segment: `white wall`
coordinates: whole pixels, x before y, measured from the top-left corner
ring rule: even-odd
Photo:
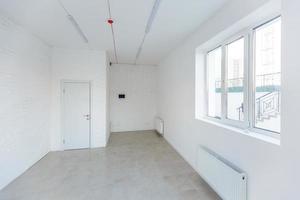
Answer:
[[[105,93],[106,97],[106,144],[107,144],[110,137],[111,131],[110,114],[110,63],[108,54],[106,52],[106,92],[105,90],[106,94]]]
[[[50,51],[49,47],[24,29],[2,16],[0,16],[0,170],[0,190],[6,185],[26,170],[46,154],[49,150],[49,130],[50,92]]]
[[[281,147],[282,163],[281,167],[282,175],[281,179],[282,184],[281,187],[282,195],[280,199],[299,199],[300,177],[300,133],[299,129],[300,97],[300,87],[299,83],[300,63],[299,55],[300,33],[300,1],[294,0],[282,0],[283,31],[282,50],[283,50],[282,73],[282,134]]]
[[[61,113],[61,80],[87,80],[92,82],[92,90],[91,133],[91,147],[102,147],[106,145],[108,128],[106,118],[108,110],[107,109],[107,99],[106,95],[107,91],[107,62],[106,53],[103,51],[81,50],[75,50],[54,48],[52,54],[52,103],[51,110],[52,114],[51,121],[51,150],[62,150],[63,148],[62,142],[61,121],[60,115]]]
[[[299,24],[299,4],[292,0],[286,2],[287,6],[293,13],[290,18],[289,42],[293,43],[294,51],[293,56],[289,56],[289,63],[283,63],[282,75],[285,81],[289,76],[289,80],[283,88],[291,87],[287,91],[283,92],[283,101],[282,110],[288,109],[288,111],[283,111],[283,116],[282,147],[276,144],[271,143],[237,132],[195,119],[195,49],[219,33],[234,25],[241,19],[246,17],[255,10],[266,3],[268,0],[249,0],[245,1],[233,0],[226,5],[213,17],[205,23],[179,47],[172,52],[158,67],[158,114],[165,120],[165,137],[190,164],[194,167],[196,166],[196,152],[198,145],[202,145],[206,146],[241,168],[247,172],[249,177],[248,184],[248,200],[268,200],[297,199],[296,194],[297,187],[299,188],[299,146],[299,132],[296,124],[297,112],[292,113],[293,108],[300,110],[297,103],[300,99],[299,84],[297,84],[298,69],[300,64],[296,54],[299,42],[295,42],[299,34],[299,26],[295,23]],[[286,154],[295,151],[287,157],[290,159],[284,169],[286,174],[289,169],[289,175],[292,175],[292,171],[298,174],[294,182],[298,184],[297,186],[292,186],[294,192],[290,194],[289,198],[281,198],[282,187],[281,183],[284,179],[281,178],[282,166],[281,153],[283,152],[281,148],[288,145],[291,142],[290,150],[286,150]],[[292,158],[297,160],[295,167],[292,167]],[[293,4],[298,4],[297,8],[293,8]],[[260,9],[262,15],[266,9]],[[287,35],[282,39],[285,42]],[[274,0],[274,5],[279,6]],[[290,184],[288,180],[284,184]],[[291,15],[287,11],[286,15]],[[292,20],[292,15],[296,18]],[[285,23],[284,17],[282,22]],[[286,67],[290,67],[287,71]],[[289,136],[291,133],[293,137]]]
[[[129,65],[120,64],[116,65],[111,65],[111,77],[110,75],[111,82],[110,103],[111,101],[111,124],[112,132],[132,131],[141,130],[149,130],[154,129],[154,118],[156,114],[156,97],[157,75],[157,66],[141,65]],[[123,99],[119,99],[117,94],[125,94],[127,98]]]

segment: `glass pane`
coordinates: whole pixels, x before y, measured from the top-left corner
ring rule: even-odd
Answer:
[[[244,103],[243,105],[244,99],[244,37],[238,40],[227,45],[227,75],[226,79],[227,91],[227,118],[234,120],[242,121],[244,117]]]
[[[279,18],[255,30],[255,75],[256,90],[255,91],[255,126],[258,128],[269,130],[277,132],[280,132],[280,98],[281,76],[281,19]]]
[[[208,81],[208,116],[218,118],[222,117],[221,116],[221,60],[222,52],[221,48],[218,48],[208,53],[207,57],[207,61]]]

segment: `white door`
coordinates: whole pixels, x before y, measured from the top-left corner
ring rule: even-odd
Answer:
[[[90,86],[89,82],[64,82],[63,85],[63,121],[62,119],[63,125],[64,145],[64,149],[75,149],[90,148]]]

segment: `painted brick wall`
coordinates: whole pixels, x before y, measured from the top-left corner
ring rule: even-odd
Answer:
[[[0,15],[0,170],[0,189],[1,189],[31,166],[49,151],[49,132],[48,134],[50,91],[50,54],[48,46],[22,28],[6,18]]]
[[[154,129],[154,118],[156,114],[156,87],[157,66],[135,65],[118,64],[111,66],[110,79],[110,94],[111,128],[112,132],[134,131],[141,130],[147,130]],[[119,99],[117,94],[125,94],[126,99]]]
[[[106,53],[105,51],[87,50],[80,50],[57,48],[53,48],[52,57],[52,81],[51,85],[52,89],[51,126],[50,132],[51,138],[51,151],[63,150],[63,142],[62,144],[63,135],[61,131],[61,80],[87,80],[92,82],[91,111],[91,148],[99,147],[103,147],[106,145],[107,127],[106,117],[108,110],[106,104],[106,99],[107,71]]]

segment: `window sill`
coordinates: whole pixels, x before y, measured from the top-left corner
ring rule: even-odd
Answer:
[[[211,119],[209,119],[205,117],[201,117],[201,118],[196,119],[199,120],[203,122],[217,126],[225,129],[229,130],[254,138],[261,140],[265,142],[270,143],[275,145],[280,146],[280,139],[270,136],[262,134],[263,133],[258,133],[254,131],[252,131],[248,129],[243,129],[235,127],[221,123]]]

